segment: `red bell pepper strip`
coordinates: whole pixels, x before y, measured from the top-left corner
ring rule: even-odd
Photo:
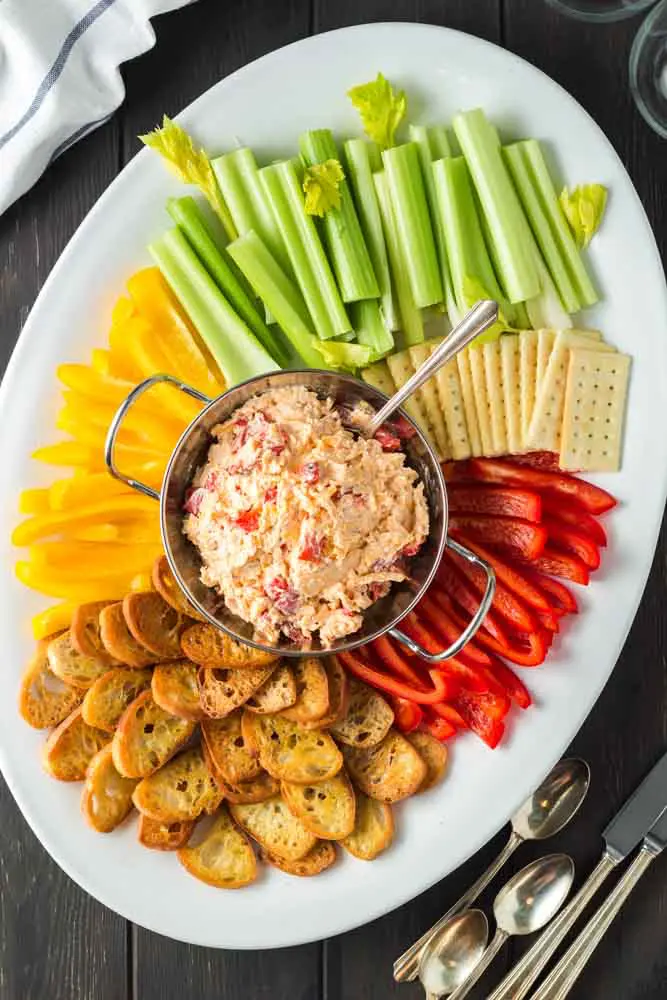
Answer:
[[[411,685],[424,688],[426,682],[408,661],[404,657],[391,640],[386,636],[382,636],[370,643],[370,649],[377,655],[383,666]],[[361,647],[365,654],[366,647]],[[371,665],[368,657],[367,662]]]
[[[560,627],[558,614],[554,611],[547,612],[537,611],[536,614],[538,620],[542,627],[548,631],[553,633],[557,633]]]
[[[473,666],[461,661],[456,657],[450,657],[449,659],[441,662],[438,667],[452,683],[453,687],[462,686],[469,690],[484,691],[489,689],[488,678],[479,666]],[[428,628],[421,623],[411,614],[406,617],[401,624],[405,632],[416,641],[421,643],[428,652],[440,652],[443,648]]]
[[[571,503],[561,498],[545,495],[542,499],[542,506],[544,515],[569,526],[580,533],[589,537],[598,546],[603,547],[607,546],[607,535],[600,521],[575,503]]]
[[[436,739],[441,742],[444,742],[455,735],[457,731],[456,727],[445,719],[438,716],[426,716],[423,723],[423,728],[427,731]]]
[[[553,577],[535,573],[531,574],[534,578],[536,585],[540,587],[549,597],[553,613],[560,616],[572,613],[578,613],[578,605],[575,596],[568,587],[559,580],[553,578]],[[530,573],[529,569],[525,572]]]
[[[532,631],[537,627],[537,623],[529,608],[505,586],[502,582],[497,580],[493,601],[491,606],[497,614],[518,631]],[[459,570],[469,581],[476,590],[481,600],[484,591],[485,577],[483,570],[468,561],[451,550],[449,556]]]
[[[420,602],[416,610],[417,616],[439,637],[443,639],[443,648],[450,645],[457,640],[461,633],[455,622],[450,618],[447,610],[438,603],[438,588],[431,588],[427,594]],[[473,665],[488,666],[490,661],[487,653],[482,650],[475,644],[474,640],[470,640],[462,650],[457,654],[457,658]]]
[[[512,456],[512,462],[521,465],[525,465],[533,468],[547,471],[560,472],[559,459],[558,453],[541,450]]]
[[[419,727],[423,720],[424,714],[423,710],[415,702],[396,697],[391,699],[391,703],[394,713],[394,725],[403,733],[410,733]]]
[[[513,636],[504,642],[500,642],[480,629],[476,635],[476,641],[487,650],[500,655],[519,665],[526,666],[537,666],[544,661],[551,635],[543,630]],[[461,630],[468,624],[445,594],[440,599],[447,602],[448,612]]]
[[[543,522],[549,534],[549,539],[556,547],[572,553],[576,556],[591,570],[596,570],[600,564],[600,554],[597,546],[590,538],[553,518],[546,517]]]
[[[369,666],[359,657],[352,652],[342,651],[336,654],[347,670],[359,679],[373,687],[388,694],[421,704],[433,704],[447,699],[449,695],[447,684],[445,679],[438,670],[428,670],[433,686],[429,691],[421,690]]]
[[[532,703],[532,698],[527,688],[520,679],[510,667],[497,657],[494,657],[492,665],[488,670],[500,684],[505,691],[516,704],[523,709],[528,708]]]
[[[427,714],[433,713],[445,720],[458,729],[467,729],[468,726],[465,720],[457,710],[449,702],[442,702],[430,706],[425,710]]]
[[[517,553],[527,559],[531,560],[539,556],[543,550],[548,538],[546,529],[540,525],[515,518],[495,517],[480,515],[453,515],[448,522],[452,533],[465,533],[487,545],[500,547],[513,553]]]
[[[585,586],[589,584],[589,569],[577,556],[558,549],[548,544],[540,557],[527,563],[529,567],[540,573],[550,576],[560,577]]]
[[[540,522],[542,515],[542,500],[538,493],[519,488],[488,486],[480,484],[470,484],[462,485],[454,484],[448,492],[448,505],[451,513],[468,513],[515,517],[534,522]]]
[[[504,725],[502,720],[507,713],[510,703],[509,698],[493,694],[475,695],[462,691],[453,701],[453,705],[465,720],[469,728],[485,742],[490,748],[494,749],[500,741],[504,732]]]
[[[470,549],[490,563],[496,574],[497,579],[516,594],[519,598],[533,609],[542,610],[546,612],[550,611],[550,604],[543,592],[531,583],[524,571],[518,570],[495,553],[482,546],[479,542],[470,540],[468,536],[452,532],[452,537]]]
[[[446,554],[441,562],[436,575],[436,590],[440,585],[472,618],[479,606],[479,596],[477,592],[460,573]],[[493,611],[489,610],[484,619],[480,631],[484,630],[495,637],[500,641],[506,641],[507,637],[505,630]]]
[[[519,486],[532,490],[563,496],[582,505],[589,513],[600,514],[614,507],[617,502],[613,496],[601,488],[566,473],[560,473],[541,470],[500,459],[484,458],[470,459],[468,474],[478,481]]]
[[[414,641],[418,643],[430,654],[437,654],[441,652],[446,648],[447,644],[443,644],[434,634],[427,624],[420,621],[414,611],[412,612],[400,622],[400,628]]]

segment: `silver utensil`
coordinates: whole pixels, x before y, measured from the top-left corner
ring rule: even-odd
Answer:
[[[488,922],[484,912],[478,909],[470,909],[451,918],[434,937],[419,966],[419,976],[426,993],[426,1000],[435,1000],[454,991],[468,978],[483,955],[488,942]]]
[[[647,869],[667,845],[667,811],[665,811],[644,838],[640,851],[610,894],[542,984],[533,995],[533,1000],[564,1000],[627,898]]]
[[[560,760],[512,818],[512,831],[506,845],[487,869],[445,914],[395,961],[393,969],[394,979],[399,982],[412,981],[417,977],[421,954],[434,936],[452,916],[470,907],[521,844],[528,840],[543,840],[556,834],[574,817],[587,793],[590,782],[590,770],[586,762],[577,758]]]
[[[510,936],[530,934],[542,928],[558,912],[569,892],[574,878],[574,863],[567,854],[552,854],[536,860],[525,867],[510,880],[497,895],[493,907],[497,928],[493,940],[466,980],[450,996],[450,1000],[463,1000],[491,963]]]
[[[403,402],[415,392],[445,364],[465,347],[477,336],[494,323],[498,317],[498,304],[491,300],[481,300],[467,313],[440,345],[406,382],[377,412],[364,428],[364,433],[371,438],[382,425]]]
[[[538,977],[607,877],[617,864],[631,853],[667,804],[667,753],[653,768],[604,830],[605,849],[598,864],[587,880],[564,910],[548,927],[488,998],[488,1000],[523,1000]]]

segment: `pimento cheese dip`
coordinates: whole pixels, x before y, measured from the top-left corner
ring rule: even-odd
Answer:
[[[374,440],[357,436],[345,427],[332,401],[300,386],[270,390],[247,401],[225,422],[213,429],[213,439],[205,466],[198,471],[185,504],[184,532],[201,553],[201,582],[221,593],[230,612],[253,624],[258,639],[274,645],[283,635],[307,648],[318,634],[323,648],[362,627],[362,612],[387,593],[392,583],[406,579],[406,559],[416,554],[427,536],[430,519],[422,485],[413,469],[407,466],[397,437],[383,427]]]

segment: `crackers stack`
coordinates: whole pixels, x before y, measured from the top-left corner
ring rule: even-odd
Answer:
[[[531,330],[504,334],[495,341],[469,347],[447,364],[405,404],[406,411],[422,428],[442,462],[480,456],[510,455],[542,450],[558,453],[561,469],[584,471],[617,471],[620,466],[623,428],[631,359],[606,343],[598,331],[572,330]],[[414,346],[364,370],[362,379],[389,395],[405,382],[441,342],[434,341]]]

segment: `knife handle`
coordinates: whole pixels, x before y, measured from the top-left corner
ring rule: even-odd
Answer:
[[[617,863],[606,851],[587,880],[560,915],[554,919],[540,935],[534,944],[516,964],[492,993],[488,996],[487,1000],[523,1000],[540,974],[611,871],[615,868]]]
[[[566,997],[627,898],[642,876],[659,852],[657,848],[645,841],[635,859],[606,900],[587,924],[542,984],[533,995],[532,1000],[562,1000]]]

